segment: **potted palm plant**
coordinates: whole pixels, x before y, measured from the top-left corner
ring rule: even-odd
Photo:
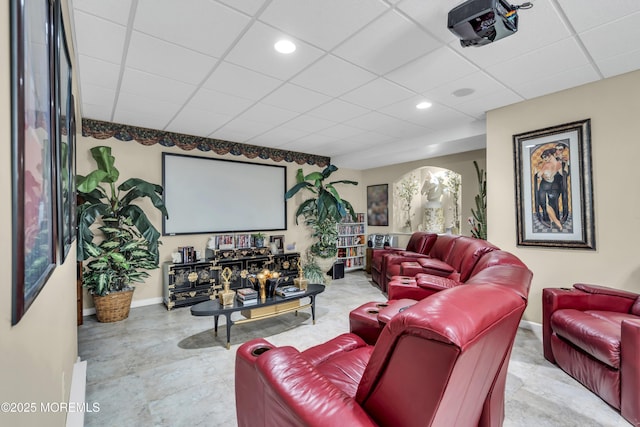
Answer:
[[[85,263],[82,274],[83,284],[93,296],[98,322],[109,322],[121,320],[128,317],[130,305],[135,283],[143,282],[149,275],[146,270],[159,268],[159,254],[160,234],[150,221],[141,207],[133,202],[148,196],[154,206],[168,219],[168,214],[162,198],[163,188],[159,185],[152,184],[137,178],[129,178],[116,187],[120,173],[114,165],[115,159],[111,154],[111,147],[99,146],[91,149],[91,154],[97,165],[97,169],[85,176],[77,175],[77,189],[79,201],[78,216],[77,260]],[[96,228],[100,233],[99,237],[93,234]]]
[[[337,241],[338,233],[336,224],[349,215],[355,218],[356,216],[351,203],[341,197],[335,187],[336,184],[358,185],[356,181],[344,180],[325,182],[330,175],[338,169],[335,165],[329,165],[321,172],[313,172],[305,176],[302,169],[298,169],[296,177],[296,184],[286,192],[285,199],[289,199],[303,189],[308,191],[312,196],[301,203],[295,213],[297,225],[299,216],[304,217],[304,224],[311,228],[314,241],[310,247],[308,263],[318,267],[323,272],[327,272],[335,261],[337,254]]]

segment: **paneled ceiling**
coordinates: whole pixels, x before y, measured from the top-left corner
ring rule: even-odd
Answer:
[[[640,68],[640,0],[533,0],[533,8],[519,11],[519,31],[513,35],[483,47],[462,48],[457,38],[447,30],[447,12],[461,1],[446,0],[72,0],[72,8],[83,117],[186,134],[328,156],[341,168],[363,169],[477,149],[485,146],[485,112],[496,108],[635,70]],[[283,36],[298,45],[293,54],[284,55],[274,51],[273,44]],[[415,105],[426,99],[433,107],[419,111]]]

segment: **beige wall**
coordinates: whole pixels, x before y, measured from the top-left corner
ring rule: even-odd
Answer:
[[[0,12],[0,20],[3,24],[0,36],[0,53],[4,70],[0,77],[0,129],[1,138],[0,155],[2,162],[0,169],[0,187],[4,202],[0,207],[0,224],[2,240],[0,247],[0,258],[3,266],[0,270],[0,364],[0,402],[35,402],[39,407],[40,403],[68,402],[73,365],[77,356],[75,246],[71,251],[64,265],[58,266],[31,306],[17,325],[11,327],[12,299],[12,261],[11,240],[12,230],[11,195],[11,116],[10,75],[9,71],[10,57],[9,9],[8,2],[3,2]],[[66,413],[39,413],[32,414],[12,414],[0,413],[0,425],[23,426],[47,426],[64,425]]]
[[[473,164],[474,160],[478,162],[479,167],[485,169],[485,150],[475,150],[459,154],[420,160],[382,167],[369,169],[362,172],[362,186],[361,190],[365,192],[364,196],[366,204],[366,185],[389,184],[389,222],[390,226],[376,226],[368,227],[368,233],[392,233],[396,231],[393,226],[395,217],[399,212],[394,212],[392,200],[393,196],[393,184],[406,174],[417,169],[427,166],[433,166],[448,169],[460,174],[462,183],[461,198],[461,234],[471,236],[470,229],[466,219],[471,216],[471,209],[476,207],[474,199],[478,191],[478,184],[476,172]],[[404,246],[408,240],[408,236],[399,235],[398,246]]]
[[[541,295],[543,287],[568,287],[577,282],[595,283],[640,292],[640,261],[637,248],[640,213],[640,191],[636,188],[640,180],[640,144],[638,140],[640,133],[640,71],[631,73],[557,93],[489,112],[487,118],[488,218],[488,240],[518,256],[535,272],[525,319],[541,323]],[[516,236],[514,182],[513,135],[588,118],[591,120],[596,251],[521,247],[516,247]]]
[[[144,146],[136,142],[122,142],[112,138],[105,140],[83,137],[79,137],[77,149],[77,174],[85,175],[96,168],[89,151],[92,146],[105,145],[112,147],[112,154],[116,157],[115,166],[120,172],[120,182],[132,177],[140,178],[156,184],[162,184],[162,152],[177,153],[205,157],[222,158],[231,160],[283,165],[287,167],[287,188],[291,188],[295,183],[296,172],[301,166],[295,163],[278,162],[256,159],[249,160],[244,157],[229,154],[221,156],[211,152],[203,152],[196,150],[188,152],[176,147],[167,148],[160,145]],[[287,203],[287,221],[288,229],[284,231],[265,232],[266,236],[285,234],[285,245],[296,242],[296,251],[304,254],[309,244],[309,228],[295,224],[294,213],[300,203],[309,196],[302,191]],[[198,250],[204,250],[211,234],[161,236],[160,257],[161,262],[171,261],[171,252],[176,251],[179,246],[193,246]],[[161,268],[149,272],[151,276],[142,284],[137,286],[134,295],[134,304],[138,303],[159,302],[163,294],[162,275]],[[342,197],[351,202],[357,212],[364,212],[366,202],[362,184],[357,186],[337,184],[336,187]],[[331,175],[330,181],[345,179],[361,181],[361,172],[347,169],[340,169]],[[160,214],[146,199],[142,205],[157,229],[162,231],[162,219]],[[316,166],[304,165],[303,170],[305,174],[324,169]],[[85,307],[93,307],[90,296],[85,291],[84,302]],[[167,206],[170,216],[171,207]],[[225,203],[233,203],[232,199]]]

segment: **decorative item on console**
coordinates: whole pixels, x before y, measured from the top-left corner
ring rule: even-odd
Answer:
[[[230,279],[232,275],[232,271],[229,267],[225,267],[222,271],[221,275],[223,282],[223,290],[219,294],[220,302],[223,306],[232,305],[234,300],[235,295],[235,291],[230,290]]]
[[[276,289],[281,280],[281,274],[276,271],[271,271],[267,269],[264,269],[256,274],[251,274],[246,277],[259,293],[261,301],[265,301],[267,297],[274,297]]]
[[[304,278],[304,272],[303,268],[301,264],[298,265],[298,270],[299,274],[297,278],[294,278],[294,285],[300,289],[302,290],[306,290],[308,285],[309,281],[308,279]]]

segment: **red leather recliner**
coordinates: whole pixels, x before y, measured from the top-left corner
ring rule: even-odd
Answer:
[[[640,294],[596,285],[574,284],[573,289],[543,288],[543,348],[545,358],[558,366],[610,405],[619,410],[624,418],[636,426],[640,426]]]
[[[236,404],[239,427],[278,426],[321,426],[334,425],[357,426],[501,426],[503,418],[503,384],[510,353],[527,300],[506,286],[487,284],[483,286],[462,286],[444,291],[419,302],[396,315],[385,326],[375,345],[368,345],[357,335],[348,333],[301,352],[292,347],[276,347],[263,339],[250,340],[239,348],[236,357]]]
[[[426,257],[429,252],[435,243],[438,235],[434,233],[422,232],[414,232],[411,237],[405,249],[397,248],[377,248],[373,250],[371,262],[371,273],[373,282],[377,284],[385,292],[384,281],[385,274],[383,261],[385,257],[392,254],[413,258],[418,257]]]

